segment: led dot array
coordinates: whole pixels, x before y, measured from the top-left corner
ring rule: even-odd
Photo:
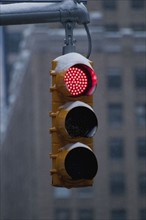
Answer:
[[[88,80],[86,74],[80,69],[76,67],[72,67],[68,69],[65,74],[64,79],[65,82],[68,90],[71,94],[71,95],[76,96],[80,95],[84,92],[87,87],[88,83]]]

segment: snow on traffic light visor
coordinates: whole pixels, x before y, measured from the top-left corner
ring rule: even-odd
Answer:
[[[71,95],[72,96],[76,96],[87,95],[92,95],[97,85],[97,78],[95,72],[89,66],[82,64],[77,64],[67,69],[64,76],[64,81],[66,85],[67,90],[68,90]]]

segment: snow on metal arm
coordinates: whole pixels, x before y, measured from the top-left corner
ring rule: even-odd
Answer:
[[[89,23],[89,15],[87,10],[83,3],[79,3],[72,0],[64,0],[63,2],[59,3],[22,3],[8,4],[0,5],[0,12],[1,10],[0,17],[0,25],[4,25],[23,24],[41,23],[58,22],[63,22],[61,23],[70,22],[75,22],[79,24],[85,24]]]

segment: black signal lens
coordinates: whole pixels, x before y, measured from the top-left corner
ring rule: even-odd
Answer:
[[[65,168],[68,174],[73,180],[86,179],[93,179],[96,174],[98,169],[98,165],[97,160],[94,154],[90,149],[83,147],[78,147],[69,151],[69,152],[66,157],[65,162]]]
[[[91,109],[84,106],[78,106],[80,107],[76,107],[70,110],[67,115],[65,121],[65,127],[68,133],[71,137],[92,137],[95,133],[97,129],[98,123],[97,118],[95,114]]]

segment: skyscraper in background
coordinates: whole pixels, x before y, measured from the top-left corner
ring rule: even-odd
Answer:
[[[49,71],[51,67],[51,61],[62,54],[63,41],[65,33],[62,24],[56,24],[12,26],[5,27],[5,49],[6,57],[5,80],[5,92],[6,120],[2,120],[3,124],[1,146],[1,219],[38,220],[144,220],[146,216],[146,97],[146,23],[145,19],[146,5],[145,0],[89,0],[87,6],[90,13],[91,22],[89,26],[92,39],[92,51],[90,59],[94,61],[94,68],[97,73],[99,83],[94,96],[94,108],[98,117],[99,125],[95,141],[94,148],[99,164],[99,169],[92,187],[74,189],[56,188],[51,186],[51,178],[49,172],[51,168],[51,161],[48,156],[51,151],[51,137],[48,132],[51,122],[47,112],[51,110],[51,96],[48,89],[51,85]],[[87,50],[87,36],[83,27],[77,25],[74,31],[74,37],[77,41],[76,48],[79,53],[86,56]]]

